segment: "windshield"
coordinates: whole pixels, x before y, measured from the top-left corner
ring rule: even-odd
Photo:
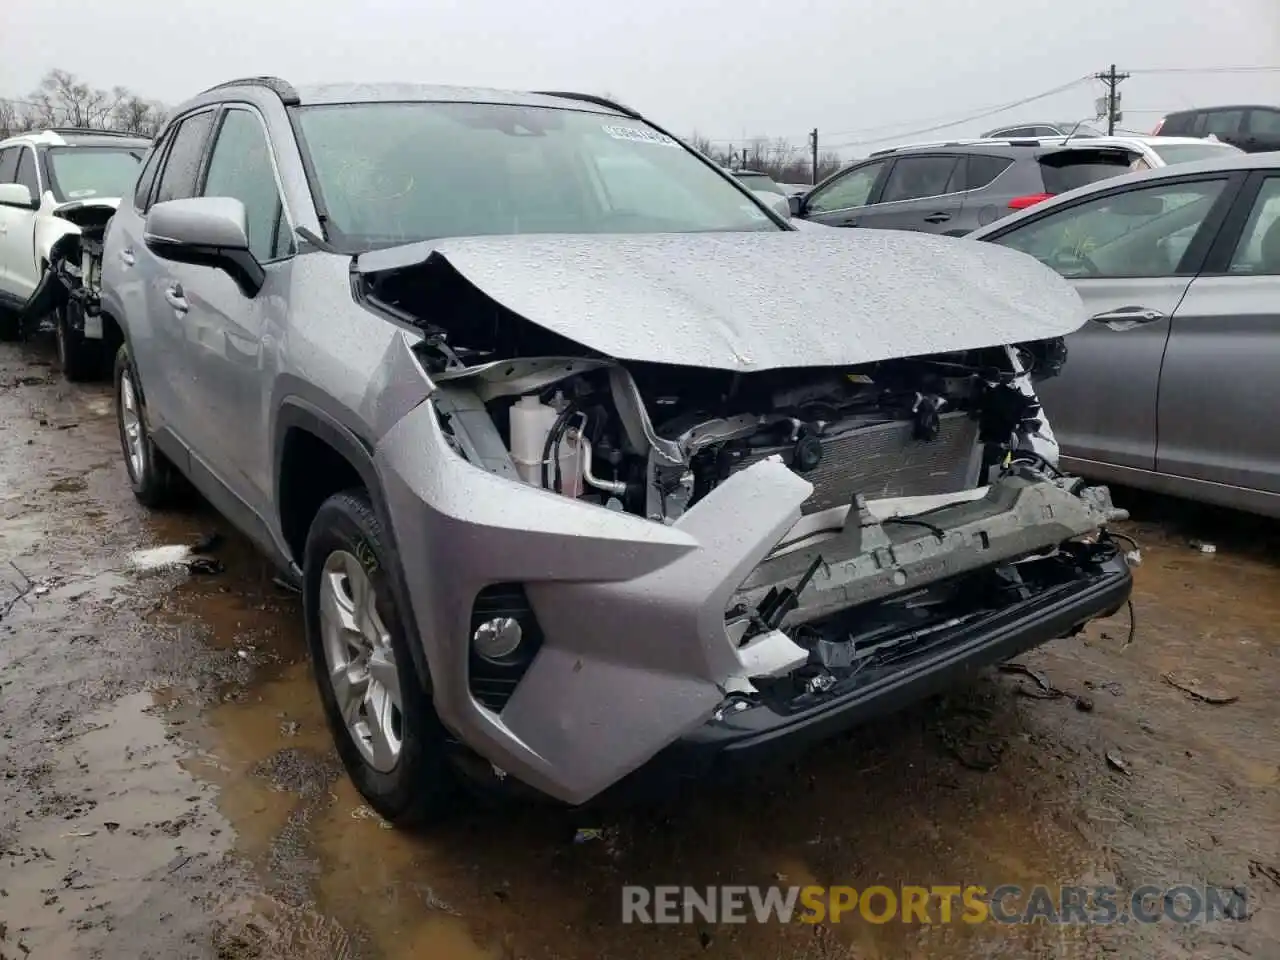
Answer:
[[[53,147],[48,150],[48,166],[53,194],[60,201],[81,200],[103,198],[118,198],[132,193],[139,174],[140,163],[147,148],[137,146],[128,148],[116,147]]]
[[[637,233],[782,230],[757,204],[679,143],[637,120],[579,110],[475,103],[380,103],[320,105],[298,109],[299,121],[314,173],[314,185],[326,208],[329,239],[343,249],[360,250],[445,237],[539,233]]]
[[[1223,159],[1232,154],[1243,153],[1240,149],[1225,143],[1204,142],[1200,143],[1156,145],[1150,144],[1152,150],[1167,164],[1172,164],[1212,159]]]

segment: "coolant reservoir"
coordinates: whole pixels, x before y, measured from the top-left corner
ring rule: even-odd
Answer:
[[[542,461],[545,444],[558,416],[555,408],[538,400],[537,396],[524,396],[510,409],[511,456],[518,473],[524,481],[535,486],[542,486]],[[560,441],[558,452],[562,492],[567,496],[576,497],[582,494],[581,450],[575,431],[567,430]],[[548,483],[554,490],[555,464],[548,464]]]

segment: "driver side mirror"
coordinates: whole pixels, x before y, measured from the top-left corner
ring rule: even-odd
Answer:
[[[791,216],[799,218],[803,216],[804,210],[804,195],[798,194],[791,194],[786,198]]]
[[[0,184],[0,205],[29,209],[36,209],[39,205],[37,201],[32,195],[30,190],[25,184],[11,183]]]
[[[247,297],[255,297],[265,282],[265,272],[249,249],[245,208],[241,201],[228,197],[197,197],[160,202],[150,208],[144,223],[144,243],[156,255],[167,260],[221,269],[230,275]]]

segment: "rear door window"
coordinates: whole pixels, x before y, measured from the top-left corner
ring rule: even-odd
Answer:
[[[156,203],[192,197],[195,193],[201,161],[214,118],[213,111],[207,110],[190,116],[183,120],[177,130],[162,173],[154,201]]]
[[[1039,161],[1045,192],[1053,194],[1059,194],[1129,172],[1130,165],[1138,155],[1121,151],[1065,150],[1039,157]]]
[[[1207,112],[1203,131],[1204,135],[1212,134],[1220,137],[1236,135],[1240,129],[1244,111],[1237,109],[1235,110],[1216,110]]]
[[[889,175],[880,202],[884,203],[925,198],[945,194],[959,161],[959,156],[916,156],[897,159]]]

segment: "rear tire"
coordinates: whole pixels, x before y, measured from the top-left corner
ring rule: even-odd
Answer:
[[[77,331],[71,322],[72,311],[76,311],[83,320],[83,310],[77,303],[69,302],[55,312],[54,321],[59,363],[65,378],[71,382],[82,382],[97,379],[101,373],[102,363],[102,341],[87,339],[82,330]]]
[[[393,558],[385,545],[377,517],[364,490],[351,490],[333,495],[322,504],[312,523],[305,547],[303,592],[307,639],[319,691],[335,745],[351,780],[370,806],[388,822],[404,828],[441,818],[455,807],[459,792],[447,748],[447,736],[416,669],[403,614],[397,608],[388,571]]]
[[[160,508],[171,502],[175,485],[175,477],[172,465],[154,445],[147,429],[142,396],[127,344],[122,344],[117,351],[114,367],[114,385],[118,430],[128,478],[135,498],[147,507]]]

